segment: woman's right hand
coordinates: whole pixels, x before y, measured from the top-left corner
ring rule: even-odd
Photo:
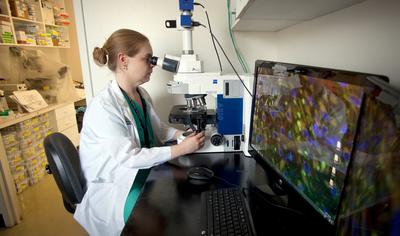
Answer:
[[[178,157],[183,155],[191,153],[199,149],[204,146],[205,139],[205,135],[204,130],[203,132],[197,133],[193,133],[185,138],[182,142],[176,145],[172,146],[172,148],[171,152],[172,158]]]

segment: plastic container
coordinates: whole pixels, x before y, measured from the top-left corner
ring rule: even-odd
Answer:
[[[17,132],[17,137],[20,139],[24,139],[29,138],[32,134],[31,127],[18,131]]]
[[[31,122],[30,120],[31,126],[36,126],[40,124],[40,120],[39,117],[35,117],[31,118]]]
[[[15,165],[21,162],[24,162],[24,159],[22,157],[21,151],[19,150],[17,151],[11,155],[7,156],[7,158],[10,166],[11,165]]]
[[[4,146],[11,146],[17,144],[18,141],[17,136],[15,131],[10,131],[12,132],[4,132],[4,135],[2,131],[2,137]]]
[[[31,131],[33,133],[37,133],[41,131],[41,126],[32,126]]]
[[[11,172],[12,173],[17,173],[21,171],[25,171],[25,167],[24,162],[19,162],[21,163],[17,163],[14,165],[9,165]]]
[[[15,183],[19,183],[25,180],[26,178],[26,174],[25,169],[24,171],[20,171],[15,173],[13,173],[13,178]]]
[[[41,159],[40,161],[39,156],[34,156],[28,159],[25,159],[24,164],[25,162],[25,166],[27,169],[31,168],[31,169],[37,166],[41,163]]]
[[[29,185],[28,179],[24,179],[24,180],[18,183],[15,183],[17,193],[22,193]]]
[[[34,176],[41,172],[42,171],[44,171],[44,169],[41,165],[41,163],[38,163],[38,164],[32,167],[27,168],[26,167],[27,171],[29,177]]]
[[[23,149],[29,148],[36,140],[34,140],[30,137],[31,138],[27,138],[20,140],[19,145],[20,143],[20,148]]]
[[[38,172],[34,175],[29,177],[29,184],[32,185],[36,184],[37,183],[44,177],[45,173],[44,169]]]
[[[7,156],[11,156],[15,155],[19,150],[20,152],[19,143],[16,143],[18,144],[8,146],[6,147],[5,145],[5,149]]]
[[[29,146],[31,147],[26,147],[28,148],[21,149],[22,155],[24,159],[25,160],[30,159],[30,158],[35,156],[36,152],[36,150],[35,146]]]
[[[47,113],[45,113],[37,117],[39,118],[39,119],[42,123],[43,124],[45,122],[49,122],[49,114]]]

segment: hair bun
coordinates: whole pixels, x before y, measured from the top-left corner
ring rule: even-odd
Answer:
[[[93,58],[96,64],[100,66],[103,66],[107,64],[107,51],[103,48],[95,47],[93,51]]]

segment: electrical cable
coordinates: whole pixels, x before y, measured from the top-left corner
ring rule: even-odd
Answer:
[[[216,41],[224,55],[228,61],[235,73],[238,77],[241,82],[247,91],[250,96],[253,97],[252,93],[250,91],[244,83],[242,79],[236,70],[232,63],[229,59],[224,50],[222,47],[222,46],[214,34],[210,32]]]
[[[224,55],[227,60],[231,66],[237,76],[241,82],[244,87],[247,91],[250,96],[253,97],[252,93],[250,91],[244,83],[244,82],[238,73],[230,60],[222,47],[222,46],[214,34],[210,31],[211,36],[214,38]],[[205,25],[201,24],[199,24],[205,28],[208,28]]]
[[[219,64],[220,70],[221,74],[222,72],[222,66],[218,51],[215,44],[214,38],[211,35],[211,39],[217,56]],[[196,5],[197,5],[202,7],[206,15],[207,20],[210,32],[212,32],[211,26],[208,14],[206,8],[201,4],[196,2],[196,3],[193,4]]]
[[[247,64],[243,58],[236,44],[236,42],[233,36],[232,29],[231,21],[231,17],[230,12],[231,12],[230,7],[230,0],[227,0],[228,20],[228,29],[231,40],[235,50],[235,52],[240,63],[244,72],[247,73],[248,73],[248,69]]]

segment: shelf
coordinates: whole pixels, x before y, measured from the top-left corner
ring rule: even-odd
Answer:
[[[4,14],[0,14],[0,19],[2,17],[7,18],[11,18],[9,16]]]
[[[43,25],[43,24],[42,22],[34,21],[28,19],[16,17],[12,17],[13,21],[20,22],[29,23],[33,23],[39,25]]]
[[[49,24],[46,23],[45,26],[54,27],[63,28],[67,28],[68,26],[59,25]]]
[[[0,46],[12,46],[29,47],[33,47],[50,48],[55,48],[66,49],[71,47],[68,46],[55,46],[41,45],[37,45],[21,44],[12,44],[4,43],[0,43]]]
[[[236,16],[234,19],[234,23],[232,26],[232,30],[239,31],[278,31],[284,28],[334,12],[364,1],[366,0],[321,0],[317,1],[311,0],[304,0],[300,1],[296,0],[236,0]]]

